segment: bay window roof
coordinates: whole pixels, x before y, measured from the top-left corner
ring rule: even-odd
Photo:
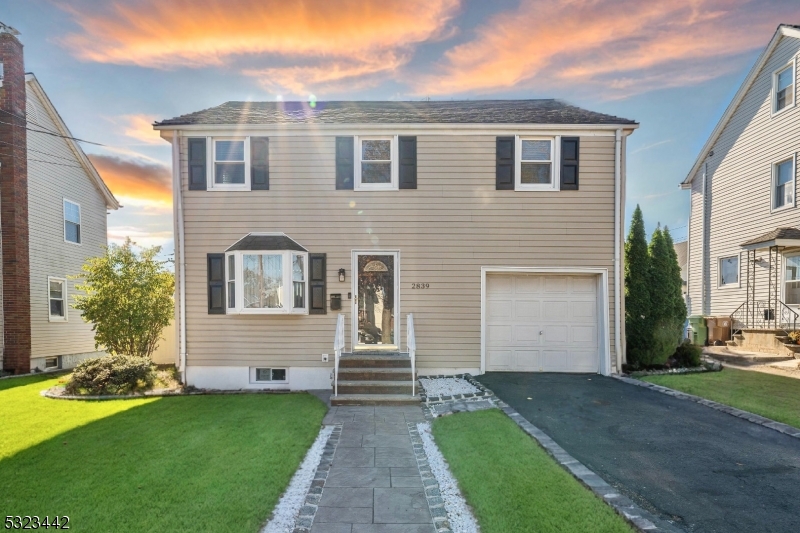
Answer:
[[[250,233],[241,239],[228,248],[226,252],[246,250],[259,251],[270,251],[274,250],[307,252],[308,250],[289,237],[282,233]]]

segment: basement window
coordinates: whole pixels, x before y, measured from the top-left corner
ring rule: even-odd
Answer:
[[[45,359],[45,369],[55,369],[59,368],[59,366],[58,357],[50,357]]]
[[[287,368],[251,368],[251,381],[259,383],[288,383],[287,374]]]

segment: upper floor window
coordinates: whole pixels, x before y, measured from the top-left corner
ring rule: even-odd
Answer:
[[[64,232],[64,237],[65,241],[77,244],[81,244],[81,210],[80,205],[74,202],[64,199],[63,204]]]
[[[66,306],[66,279],[60,278],[48,277],[48,288],[49,318],[50,321],[64,321],[67,319]]]
[[[719,263],[719,287],[734,286],[739,286],[739,256],[732,256],[730,257],[720,258]]]
[[[790,65],[778,71],[774,74],[773,87],[773,97],[774,105],[773,112],[776,113],[793,106],[795,102],[795,65],[793,61]]]
[[[213,139],[212,155],[213,159],[213,180],[212,187],[216,189],[227,189],[234,190],[249,189],[249,147],[246,139]]]
[[[553,190],[557,189],[556,145],[556,138],[524,137],[517,137],[516,153],[519,154],[516,163],[517,167],[515,173],[516,179],[515,190]]]
[[[306,269],[308,254],[303,252],[289,251],[256,251],[246,250],[227,253],[227,270],[226,275],[228,295],[228,313],[277,313],[308,314],[307,297],[307,282]]]
[[[398,189],[398,175],[396,161],[396,137],[359,137],[356,143],[357,156],[356,161],[355,183],[356,189]]]
[[[773,209],[779,209],[792,206],[794,205],[795,181],[794,157],[793,157],[773,165]]]

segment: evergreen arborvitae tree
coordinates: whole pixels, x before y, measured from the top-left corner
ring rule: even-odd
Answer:
[[[643,218],[641,208],[637,205],[633,215],[629,232],[625,245],[625,271],[624,275],[625,291],[625,315],[627,360],[629,364],[635,366],[648,363],[652,341],[652,329],[650,325],[650,294],[648,286],[650,274],[650,262]]]
[[[674,277],[674,267],[677,267],[677,259],[674,255],[674,249],[670,246],[664,232],[659,226],[654,232],[649,246],[650,264],[650,270],[648,287],[650,292],[652,340],[647,364],[664,364],[677,348],[680,338],[680,329],[682,325],[677,316],[675,290],[680,290],[680,285],[675,286]]]
[[[683,342],[683,330],[687,317],[687,310],[685,301],[683,295],[683,284],[681,276],[681,271],[674,245],[669,229],[665,226],[663,233],[670,256],[670,278],[672,301],[672,307],[677,327],[677,343]]]

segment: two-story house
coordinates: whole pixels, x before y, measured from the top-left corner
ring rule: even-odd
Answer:
[[[178,342],[182,370],[189,385],[218,388],[330,388],[338,315],[342,315],[344,352],[338,393],[400,392],[387,384],[395,370],[409,387],[410,371],[373,368],[405,366],[399,360],[413,356],[420,375],[494,371],[616,372],[623,361],[621,258],[626,138],[638,125],[633,121],[584,110],[556,100],[478,101],[425,102],[235,102],[155,123],[163,138],[172,143],[176,233]],[[406,352],[412,338],[417,351]]]
[[[81,267],[89,257],[102,255],[107,242],[106,231],[107,209],[117,209],[119,205],[63,121],[34,75],[25,73],[22,45],[15,30],[0,23],[0,229],[2,300],[0,319],[2,369],[8,372],[19,374],[32,371],[72,367],[82,359],[98,355],[91,326],[82,320],[79,312],[70,306],[77,281],[69,277],[81,274]]]
[[[783,342],[775,341],[775,332],[780,337],[800,326],[800,217],[796,200],[797,154],[800,149],[800,109],[797,105],[798,56],[800,52],[800,26],[781,25],[749,73],[704,146],[682,186],[690,191],[688,304],[690,315],[732,315],[735,340],[731,342],[751,349],[783,350]]]

